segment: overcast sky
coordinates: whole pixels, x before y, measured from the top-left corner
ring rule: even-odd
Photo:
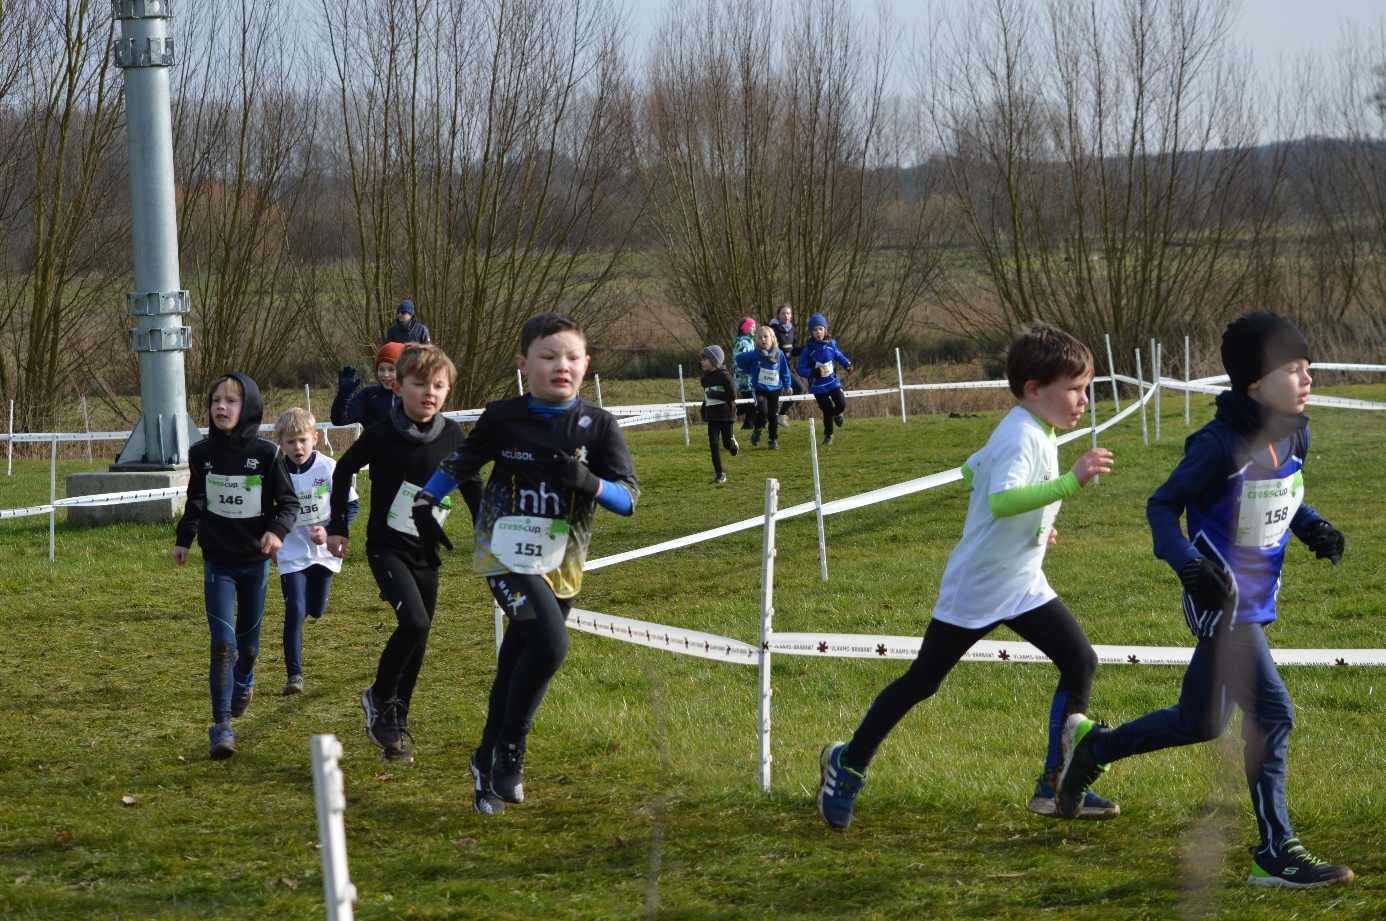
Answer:
[[[1244,45],[1251,50],[1259,66],[1273,68],[1281,57],[1292,58],[1306,51],[1324,53],[1332,50],[1344,28],[1350,24],[1357,28],[1377,27],[1386,13],[1386,4],[1379,0],[1243,0],[1240,18],[1240,36]],[[923,21],[931,4],[936,8],[945,10],[959,5],[957,0],[883,0],[907,36],[915,24]],[[625,0],[631,12],[633,30],[637,39],[646,38],[670,4],[669,0]],[[874,11],[878,0],[852,0],[864,13]]]

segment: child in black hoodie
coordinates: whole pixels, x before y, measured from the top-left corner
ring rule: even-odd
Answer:
[[[715,476],[713,485],[726,484],[727,478],[722,465],[719,442],[735,457],[740,448],[733,434],[733,426],[736,416],[736,384],[730,371],[723,364],[725,356],[721,347],[714,344],[702,349],[700,360],[702,370],[701,383],[705,397],[701,410],[708,427],[708,435]]]
[[[236,752],[230,719],[243,715],[250,703],[271,558],[277,553],[299,510],[299,502],[278,445],[258,437],[264,406],[256,383],[247,376],[232,372],[213,381],[208,397],[210,422],[208,437],[189,448],[190,476],[184,513],[178,524],[172,558],[183,565],[195,536],[204,558],[204,596],[211,637],[210,684],[214,725],[209,728],[210,758],[220,761]]]

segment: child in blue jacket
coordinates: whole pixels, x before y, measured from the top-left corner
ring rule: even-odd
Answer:
[[[790,371],[787,358],[783,350],[779,348],[774,331],[769,326],[761,326],[756,333],[756,350],[735,355],[735,362],[738,370],[750,376],[756,400],[753,431],[751,442],[753,446],[759,446],[762,428],[769,424],[769,449],[776,450],[779,425],[778,406],[781,394],[790,394]]]
[[[824,445],[831,445],[833,441],[834,425],[841,427],[844,423],[843,415],[846,407],[846,400],[837,371],[839,365],[850,373],[853,369],[851,360],[839,350],[836,341],[828,338],[826,318],[820,313],[814,313],[809,320],[810,336],[800,353],[797,372],[809,382],[809,392],[813,394],[824,415],[825,425]]]
[[[1197,642],[1177,703],[1109,730],[1077,714],[1064,729],[1064,748],[1072,750],[1058,783],[1057,806],[1066,819],[1074,816],[1084,789],[1114,761],[1138,754],[1216,739],[1227,730],[1234,708],[1241,708],[1245,771],[1261,842],[1252,849],[1250,884],[1301,888],[1346,883],[1354,879],[1352,870],[1311,856],[1290,827],[1286,795],[1286,754],[1294,717],[1290,696],[1273,660],[1264,628],[1277,619],[1276,604],[1282,566],[1291,533],[1322,559],[1337,563],[1344,553],[1345,537],[1305,502],[1302,469],[1309,454],[1308,418],[1302,413],[1312,387],[1308,341],[1289,320],[1267,311],[1244,315],[1226,328],[1220,352],[1232,386],[1217,397],[1215,418],[1187,439],[1184,458],[1146,504],[1156,552],[1179,575],[1185,619]],[[1180,515],[1187,518],[1187,537],[1180,527]]]

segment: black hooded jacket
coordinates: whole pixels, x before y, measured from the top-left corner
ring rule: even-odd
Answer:
[[[235,429],[228,434],[211,425],[208,436],[189,448],[190,477],[184,514],[177,525],[176,546],[190,548],[195,536],[206,561],[229,566],[253,565],[269,558],[259,550],[262,536],[267,530],[283,538],[292,528],[300,506],[281,451],[275,443],[258,437],[263,414],[263,403],[257,384],[244,374],[232,374],[243,389],[242,411]],[[258,508],[247,508],[245,500],[253,504],[258,495]]]

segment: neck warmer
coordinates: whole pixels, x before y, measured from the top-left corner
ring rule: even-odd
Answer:
[[[404,412],[402,401],[396,401],[390,409],[390,422],[398,434],[407,441],[414,444],[428,444],[435,440],[443,431],[446,421],[442,413],[436,413],[429,423],[417,423]]]
[[[1243,437],[1254,442],[1264,441],[1277,442],[1307,426],[1309,419],[1306,414],[1287,415],[1276,412],[1256,401],[1247,392],[1233,389],[1221,392],[1216,398],[1216,417],[1229,425]]]

